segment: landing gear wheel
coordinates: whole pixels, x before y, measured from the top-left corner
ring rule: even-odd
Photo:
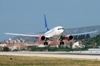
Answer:
[[[48,42],[44,42],[44,45],[48,45]]]
[[[64,45],[64,44],[63,40],[61,43],[60,41],[60,45]]]
[[[60,47],[63,47],[64,46],[64,42],[62,40],[60,43]]]

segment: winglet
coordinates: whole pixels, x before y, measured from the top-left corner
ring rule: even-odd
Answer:
[[[44,16],[45,26],[47,32],[49,29],[47,23],[46,17],[44,13]]]

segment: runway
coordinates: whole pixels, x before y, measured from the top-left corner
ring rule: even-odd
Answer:
[[[21,51],[19,52],[0,52],[0,55],[8,55],[21,56],[31,56],[44,57],[50,57],[63,58],[72,58],[85,59],[93,59],[100,60],[100,52],[92,52],[94,53],[84,52],[85,53],[81,52],[33,52],[25,51]]]

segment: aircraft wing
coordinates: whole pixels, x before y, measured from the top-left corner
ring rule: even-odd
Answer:
[[[32,37],[39,37],[41,35],[35,35],[27,34],[23,34],[11,33],[6,33],[4,34],[10,35],[21,36]]]
[[[96,31],[90,31],[92,32],[87,32],[75,34],[70,34],[73,36],[81,35],[90,34],[98,32]]]

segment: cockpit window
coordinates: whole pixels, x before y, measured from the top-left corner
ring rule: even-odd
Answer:
[[[58,30],[64,30],[64,28],[58,28]]]

